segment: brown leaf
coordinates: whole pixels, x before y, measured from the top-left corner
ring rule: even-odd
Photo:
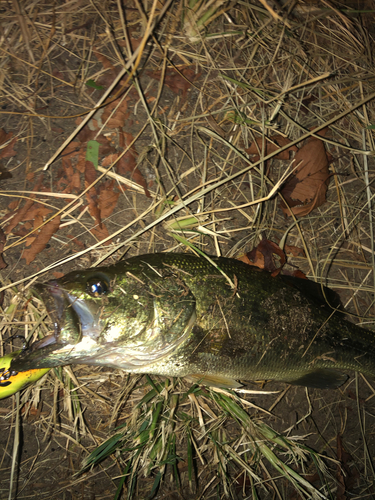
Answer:
[[[17,137],[11,139],[13,135],[12,131],[7,134],[3,129],[0,129],[0,159],[12,157],[16,155],[17,153],[13,148],[14,145],[17,140]],[[6,142],[11,141],[6,146],[2,147]]]
[[[4,232],[0,227],[0,269],[3,269],[7,267],[7,265],[4,260],[2,255],[3,251],[6,241],[6,237]]]
[[[273,242],[267,239],[263,239],[252,251],[247,253],[246,256],[242,257],[240,260],[249,264],[260,268],[272,273],[279,273],[281,269],[284,265],[286,261],[285,253],[281,250],[279,246]],[[278,262],[279,265],[276,266],[275,261],[274,255],[280,256],[280,260]]]
[[[58,279],[64,276],[64,273],[60,272],[54,272],[52,273],[55,278]]]
[[[147,187],[147,183],[137,166],[136,158],[138,154],[134,148],[135,147],[131,147],[129,151],[117,162],[116,167],[117,173],[126,177],[125,173],[126,174],[130,174],[129,178],[144,188],[146,196],[150,197]],[[121,146],[125,148],[133,141],[133,137],[131,133],[122,132],[121,136],[122,140]]]
[[[89,207],[89,212],[96,222],[96,226],[90,229],[90,232],[100,241],[108,237],[109,235],[108,229],[106,227],[102,222],[102,216],[100,204],[100,198],[96,189],[94,185],[86,194],[86,197],[88,201]],[[97,173],[91,161],[86,161],[85,166],[85,186],[86,188],[92,184],[96,180],[97,176]],[[110,206],[105,205],[105,200],[107,195],[104,195],[103,207],[102,205],[103,210],[108,211]],[[106,244],[108,245],[110,243],[110,239]]]
[[[94,47],[93,52],[96,57],[101,63],[106,71],[101,77],[96,80],[96,83],[105,87],[109,87],[117,75],[119,71],[112,64],[107,57],[100,53],[99,54],[98,50]]]
[[[95,185],[88,190],[86,197],[88,201],[89,207],[89,213],[94,219],[98,225],[101,225],[101,221],[100,212],[98,205],[98,197]],[[86,160],[85,165],[85,187],[86,189],[92,184],[96,181],[97,176],[97,172],[94,167],[92,162]]]
[[[33,235],[27,237],[25,240],[25,244],[27,247],[33,245],[31,244],[35,241],[36,237],[35,233],[31,234]]]
[[[111,128],[119,128],[123,127],[131,112],[128,109],[128,104],[131,97],[130,93],[123,100],[122,97],[106,105],[104,111],[102,115],[102,123],[106,122],[106,127]],[[115,113],[113,111],[116,109]]]
[[[302,257],[306,257],[306,255],[304,249],[300,248],[295,246],[285,245],[284,249],[285,253],[290,253],[295,257],[301,256]]]
[[[44,250],[51,237],[54,235],[59,228],[60,222],[60,216],[57,216],[41,228],[41,229],[30,248],[26,248],[23,252],[22,257],[25,258],[27,265],[34,260],[37,255]]]
[[[116,181],[112,180],[101,186],[99,190],[99,204],[98,202],[99,207],[101,220],[105,219],[110,216],[113,212],[117,204],[118,198],[120,193],[115,191],[114,190],[115,182]]]
[[[82,145],[81,142],[75,141],[73,141],[64,149],[62,157],[67,159],[76,157],[80,150]]]
[[[308,107],[310,103],[316,101],[317,99],[317,97],[313,95],[309,95],[311,96],[306,97],[302,100],[301,111],[305,114],[307,114],[309,111]]]
[[[101,162],[101,166],[103,167],[107,167],[113,164],[116,159],[118,158],[119,154],[117,153],[112,153],[114,154],[110,154],[104,158],[103,159]]]
[[[100,242],[109,236],[109,233],[107,228],[104,223],[99,226],[98,224],[96,227],[90,229],[90,233],[91,231]],[[111,239],[104,244],[108,245],[111,243]]]
[[[99,52],[98,51],[96,47],[93,48],[93,53],[100,62],[102,63],[103,67],[105,70],[113,72],[115,76],[117,75],[118,71],[112,64],[107,57],[102,54]]]
[[[34,203],[33,199],[28,199],[23,206],[24,207],[20,207],[14,216],[10,221],[10,223],[6,226],[5,231],[6,234],[9,234],[19,223],[23,221],[31,207],[32,207]]]
[[[62,165],[65,176],[62,172],[58,177],[59,177],[57,184],[57,191],[64,193],[78,193],[81,189],[81,185],[80,176],[78,171],[75,172],[70,159],[63,157],[62,160]]]
[[[290,270],[283,269],[282,274],[285,275],[293,276],[299,278],[304,279],[308,279],[306,275],[300,270],[288,271]]]
[[[297,153],[295,159],[295,164],[299,165],[293,175],[287,181],[281,190],[281,194],[289,205],[290,209],[282,202],[281,207],[284,213],[289,216],[292,214],[301,216],[306,215],[326,201],[326,193],[330,174],[328,168],[328,160],[323,142],[319,139],[312,137],[306,143]]]
[[[8,234],[13,231],[14,228],[21,222],[28,220],[33,220],[29,218],[31,207],[35,208],[34,203],[34,199],[36,195],[30,193],[29,198],[22,207],[19,206],[17,201],[18,210],[15,211],[15,215],[12,218],[9,223],[6,227],[4,231],[7,235]],[[38,180],[34,186],[33,191],[40,191],[43,179],[43,175],[41,175]],[[43,205],[36,203],[38,210],[42,210]],[[9,213],[5,216],[9,218]],[[48,208],[49,212],[48,213],[52,210]]]
[[[86,248],[84,244],[85,243],[83,243],[74,236],[70,234],[67,234],[67,237],[72,240],[73,243],[77,244],[80,248],[84,249]]]
[[[179,72],[174,68],[168,68],[165,73],[164,81],[165,85],[169,87],[173,92],[177,94],[181,94],[184,99],[188,91],[191,86],[191,82],[194,82],[198,77],[199,79],[200,73],[196,74],[194,68],[183,66],[178,68]],[[160,81],[162,76],[162,70],[156,71],[147,71],[147,74],[152,78]]]
[[[278,135],[276,135],[269,138],[265,137],[264,139],[265,143],[264,145],[265,149],[264,154],[266,156],[270,154],[284,146],[292,142],[288,138]],[[259,136],[256,141],[252,143],[250,147],[244,150],[250,155],[257,155],[257,158],[252,159],[257,161],[259,158],[259,151],[262,152],[263,142],[263,138]],[[289,160],[290,154],[289,156],[290,151],[298,151],[298,148],[295,146],[291,146],[291,147],[273,157],[284,160]]]
[[[19,200],[14,200],[8,204],[8,208],[11,210],[15,210],[19,205]]]
[[[337,459],[341,463],[337,465],[336,473],[337,487],[336,500],[347,500],[348,496],[346,494],[351,490],[359,476],[358,468],[354,467],[350,467],[348,462],[353,462],[353,458],[345,449],[342,442],[342,437],[339,433],[337,436]]]
[[[134,52],[142,42],[142,37],[137,38],[137,39],[130,37],[129,39],[132,52]],[[127,42],[124,40],[116,40],[116,42],[119,46],[123,47],[127,47]]]
[[[65,75],[56,68],[54,68],[52,72],[52,75],[59,79],[60,81],[68,83],[70,82],[67,79],[66,75]]]
[[[12,232],[13,235],[23,237],[30,233],[30,229],[32,229],[32,226],[29,221],[19,228],[17,229],[13,229]]]

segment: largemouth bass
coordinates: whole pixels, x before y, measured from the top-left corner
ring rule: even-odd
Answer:
[[[271,277],[269,273],[232,259],[212,258],[213,264],[205,259],[186,254],[151,254],[134,257],[111,266],[72,272],[61,278],[36,287],[56,327],[54,333],[33,344],[12,360],[10,369],[15,372],[73,364],[103,365],[132,372],[184,377],[210,385],[236,387],[239,381],[274,380],[313,387],[336,388],[346,380],[345,370],[355,370],[375,377],[375,334],[346,321],[341,313],[327,306],[319,295],[321,287],[312,282],[286,276]],[[325,288],[323,295],[329,296],[330,290]]]

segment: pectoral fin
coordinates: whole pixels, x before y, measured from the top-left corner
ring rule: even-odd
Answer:
[[[335,389],[341,386],[348,379],[347,375],[337,370],[333,369],[325,368],[321,368],[309,372],[294,380],[285,380],[285,382],[295,385],[306,386],[306,387],[326,389]]]
[[[224,388],[225,389],[234,388],[238,388],[243,385],[231,378],[218,375],[191,374],[185,377],[185,378],[193,383],[202,384],[212,387]]]

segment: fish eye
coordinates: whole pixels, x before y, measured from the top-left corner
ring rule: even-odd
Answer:
[[[108,284],[103,280],[99,278],[97,279],[93,278],[88,281],[86,285],[86,290],[88,294],[94,297],[99,297],[108,293],[109,289]]]

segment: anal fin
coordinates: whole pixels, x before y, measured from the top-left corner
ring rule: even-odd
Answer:
[[[335,389],[339,387],[346,382],[349,376],[339,371],[334,369],[326,368],[319,368],[308,372],[300,377],[294,380],[285,380],[285,382],[295,385],[306,386],[306,387],[326,389]]]
[[[194,383],[207,385],[207,386],[227,389],[232,388],[237,388],[242,387],[242,384],[232,378],[218,375],[191,374],[190,374],[184,378]]]

